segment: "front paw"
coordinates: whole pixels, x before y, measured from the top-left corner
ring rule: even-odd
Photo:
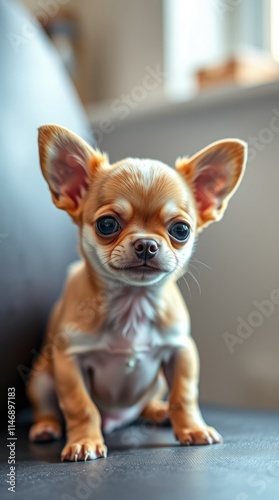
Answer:
[[[205,426],[205,427],[189,427],[182,428],[176,431],[175,434],[176,439],[184,446],[195,445],[206,445],[224,442],[222,436],[212,427]]]
[[[86,438],[80,439],[75,442],[67,442],[61,453],[61,461],[83,461],[96,459],[102,457],[107,458],[107,448],[102,439],[90,438]]]

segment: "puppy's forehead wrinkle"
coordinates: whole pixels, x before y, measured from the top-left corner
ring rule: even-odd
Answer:
[[[168,200],[173,199],[183,204],[187,203],[189,195],[186,185],[182,182],[181,178],[174,169],[156,160],[144,159],[130,159],[130,158],[118,163],[114,166],[107,177],[103,178],[98,190],[98,201],[100,205],[113,202],[116,198],[123,198],[132,203],[133,206],[137,205],[151,209],[153,204],[157,209],[165,204]]]
[[[162,178],[162,177],[177,180],[176,172],[169,166],[157,160],[128,158],[117,164],[110,173],[110,179],[116,179],[120,177],[122,180],[126,179],[126,181],[129,185],[133,184],[134,188],[138,184],[147,188],[152,186]]]

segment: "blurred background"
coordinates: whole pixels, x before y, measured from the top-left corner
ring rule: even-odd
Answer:
[[[102,2],[95,0],[22,0],[44,28],[57,47],[73,79],[84,104],[107,104],[141,85],[148,67],[155,69],[158,65],[164,73],[154,86],[143,99],[145,105],[156,102],[161,106],[162,100],[184,100],[202,91],[231,86],[247,86],[278,79],[279,46],[278,37],[279,9],[277,0],[199,0],[193,2],[186,0],[145,0],[141,2],[124,0],[106,0]],[[142,100],[138,90],[138,104]]]
[[[201,376],[200,393],[202,402],[238,407],[279,408],[278,386],[279,382],[279,244],[278,225],[279,203],[279,0],[140,0],[23,0],[19,3],[0,0],[1,70],[1,188],[0,258],[1,262],[1,318],[3,322],[1,341],[2,390],[16,384],[19,408],[25,406],[24,390],[33,361],[38,353],[49,308],[61,290],[67,264],[74,258],[77,244],[76,230],[67,217],[52,206],[46,185],[39,171],[36,130],[42,123],[55,122],[72,129],[108,153],[112,162],[127,156],[152,157],[173,165],[177,156],[194,153],[213,141],[228,137],[237,137],[249,143],[249,156],[246,174],[222,221],[211,226],[202,233],[189,269],[194,276],[187,274],[180,284],[192,317],[192,333],[197,343],[201,359]]]

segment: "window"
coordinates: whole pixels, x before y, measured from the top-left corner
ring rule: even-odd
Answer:
[[[279,63],[279,1],[277,0],[271,0],[270,11],[270,48],[271,54],[275,61]]]
[[[179,99],[196,92],[196,83],[195,74],[196,70],[226,61],[233,56],[240,57],[245,57],[249,59],[250,55],[269,58],[270,54],[275,61],[279,62],[279,0],[194,0],[164,0],[164,24],[165,46],[166,90],[168,97]]]

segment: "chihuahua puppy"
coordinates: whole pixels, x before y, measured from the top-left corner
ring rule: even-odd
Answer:
[[[39,149],[42,172],[49,186],[54,204],[68,213],[79,228],[81,261],[71,266],[63,294],[54,307],[48,327],[44,345],[34,367],[28,387],[28,394],[34,409],[34,423],[30,430],[30,441],[55,439],[61,436],[61,411],[65,419],[67,440],[61,456],[62,460],[76,461],[105,457],[108,452],[102,435],[141,416],[157,421],[169,417],[176,438],[183,445],[206,445],[223,441],[220,434],[203,420],[198,405],[199,362],[196,347],[190,335],[189,314],[176,283],[186,271],[198,233],[212,222],[220,220],[232,195],[240,183],[246,163],[246,144],[239,140],[229,139],[213,143],[191,158],[182,157],[176,161],[176,170],[156,160],[128,158],[111,165],[106,155],[94,149],[71,131],[56,125],[45,125],[39,129]],[[166,381],[169,391],[168,402],[160,401],[161,379]]]

